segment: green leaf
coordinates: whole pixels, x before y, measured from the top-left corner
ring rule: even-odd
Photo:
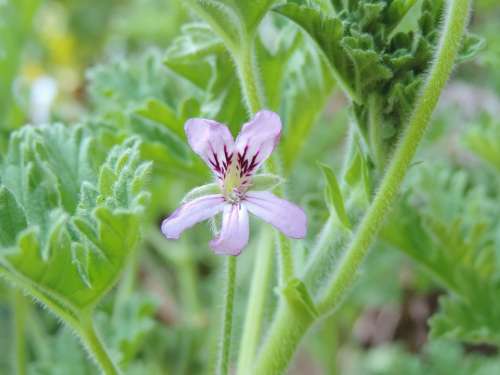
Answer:
[[[164,125],[175,133],[181,137],[184,135],[183,123],[179,119],[173,109],[156,99],[152,98],[147,101],[143,105],[136,109],[135,113],[144,117],[148,119]]]
[[[189,0],[188,2],[192,8],[203,20],[209,24],[213,31],[221,37],[228,48],[233,52],[238,51],[239,47],[248,43],[256,31],[262,19],[277,0],[258,0],[250,1],[228,0]]]
[[[240,124],[246,121],[246,112],[241,95],[240,87],[234,65],[221,40],[207,25],[200,23],[192,23],[182,28],[182,34],[174,40],[173,44],[167,51],[164,62],[166,66],[177,74],[197,86],[201,90],[197,116],[215,119],[220,122],[230,124],[232,130],[236,132]]]
[[[484,49],[486,45],[486,42],[484,38],[478,35],[474,34],[468,33],[464,38],[461,50],[457,58],[458,63],[462,63],[469,60],[473,59],[476,55]]]
[[[488,115],[483,115],[475,126],[471,126],[470,129],[465,136],[465,142],[468,148],[484,160],[488,162],[498,170],[500,170],[500,142],[498,141],[500,138],[500,122]]]
[[[268,85],[278,84],[281,76],[282,82],[279,95],[276,100],[280,99],[279,108],[286,126],[281,148],[286,173],[290,172],[294,164],[299,158],[302,150],[327,101],[330,96],[334,83],[326,63],[307,40],[299,35],[292,39],[293,44],[282,35],[281,43],[286,45],[280,48],[284,51],[277,55],[276,59],[283,58],[287,50],[290,57],[286,57],[287,61],[287,67],[285,71],[279,74],[272,72],[276,69],[268,69],[267,58],[261,61],[264,78]],[[295,35],[288,26],[281,31],[290,38]],[[273,91],[268,89],[265,93],[269,98]]]
[[[295,278],[291,280],[283,287],[282,292],[287,301],[292,307],[295,311],[302,314],[306,317],[310,318],[314,318],[318,316],[318,313],[314,304],[313,300],[308,291],[305,285],[301,280]]]
[[[25,214],[13,195],[5,186],[0,186],[0,221],[2,224],[0,227],[0,246],[4,248],[8,248],[15,245],[17,240],[16,235],[24,230],[27,226]]]
[[[310,37],[314,40],[329,62],[333,70],[334,77],[341,88],[354,97],[354,89],[350,83],[346,74],[348,62],[342,49],[341,43],[344,32],[344,27],[340,19],[323,15],[319,10],[291,3],[276,8],[277,12],[287,17],[296,23],[309,34]],[[359,98],[354,99],[359,100]]]
[[[0,246],[0,274],[35,297],[59,314],[64,313],[75,319],[98,303],[116,281],[138,241],[141,219],[147,194],[143,189],[143,180],[149,176],[139,157],[139,144],[137,140],[131,140],[113,148],[106,158],[91,147],[95,140],[81,127],[56,126],[26,127],[13,134],[6,157],[1,166],[0,202],[2,206],[1,215],[9,215],[11,225],[8,236],[2,235]]]
[[[208,25],[198,22],[184,25],[181,29],[181,34],[175,38],[167,50],[164,57],[164,62],[167,67],[184,77],[201,89],[206,90],[210,82],[214,63],[210,60],[211,56],[226,52],[221,39],[215,35]]]
[[[325,199],[331,211],[335,211],[336,215],[345,227],[350,229],[351,225],[345,209],[344,201],[340,187],[338,183],[335,175],[331,168],[325,164],[319,163],[319,165],[323,173],[326,185],[325,190]]]
[[[322,9],[314,2],[297,0],[291,1],[275,8],[277,12],[295,23],[314,41],[320,52],[328,63],[332,74],[339,86],[354,103],[354,117],[367,145],[377,145],[377,160],[387,160],[402,131],[432,60],[433,52],[438,41],[439,24],[442,18],[443,2],[426,0],[421,1],[409,0],[381,1],[332,1],[334,12],[329,12]],[[471,57],[479,47],[480,42],[471,38],[465,38],[463,57]],[[380,104],[375,108],[371,107],[369,98]],[[382,136],[382,139],[370,140],[372,136]],[[383,169],[383,163],[373,162],[378,167]],[[381,127],[376,131],[368,131],[374,127]],[[373,119],[377,119],[377,123],[373,125]]]
[[[434,280],[449,291],[448,295],[440,300],[440,311],[431,319],[431,333],[433,337],[444,337],[463,341],[499,343],[500,322],[496,318],[500,312],[500,305],[495,297],[500,291],[500,270],[498,266],[497,253],[500,238],[498,237],[500,208],[496,203],[497,197],[489,197],[483,187],[463,172],[454,173],[446,168],[425,168],[408,184],[412,188],[394,211],[382,232],[383,239],[405,253],[418,263]]]
[[[157,313],[158,303],[155,299],[143,293],[132,293],[123,303],[115,305],[114,310],[112,315],[101,313],[97,315],[97,321],[101,331],[105,336],[109,347],[114,348],[119,355],[118,362],[123,368],[127,368],[134,360],[140,351],[144,349],[144,343],[148,337],[158,325],[155,321],[155,314]]]
[[[183,124],[184,120],[176,109],[187,96],[191,99],[194,95],[199,95],[199,91],[165,68],[158,53],[150,53],[137,61],[133,59],[96,66],[88,72],[90,97],[98,114],[88,124],[98,136],[100,142],[110,147],[133,135],[141,136],[144,156],[157,156],[151,149],[162,148],[162,154],[168,154],[178,164],[185,166],[191,162],[190,154],[184,140]],[[157,157],[154,161],[163,162],[166,156],[162,155],[161,159]]]

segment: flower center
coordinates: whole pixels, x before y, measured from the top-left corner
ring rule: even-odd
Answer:
[[[228,169],[222,181],[222,189],[224,197],[226,201],[232,204],[237,204],[244,199],[245,194],[250,186],[251,182],[251,176],[243,175],[242,174],[238,163],[233,160],[230,164]]]

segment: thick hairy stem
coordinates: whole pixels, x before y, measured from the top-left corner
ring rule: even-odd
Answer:
[[[91,316],[82,317],[82,318],[78,326],[74,328],[81,338],[88,351],[101,369],[103,374],[108,375],[118,375],[121,373],[112,360],[108,352],[104,346],[96,331]]]
[[[383,222],[385,216],[394,200],[419,143],[420,143],[443,88],[451,73],[454,61],[458,52],[466,25],[468,19],[470,0],[451,0],[447,2],[446,18],[435,58],[404,135],[385,174],[374,200],[363,219],[351,243],[348,247],[334,275],[328,284],[317,305],[318,312],[324,316],[334,310],[348,287],[352,284],[358,269]],[[267,375],[280,374],[286,370],[295,350],[308,327],[304,327],[290,321],[275,319],[256,365],[258,372]]]
[[[441,93],[451,73],[455,59],[461,44],[463,34],[468,19],[470,0],[452,0],[447,2],[446,19],[434,62],[401,141],[396,150],[378,191],[371,205],[365,215],[351,243],[348,247],[337,269],[318,304],[318,308],[321,313],[327,313],[336,307],[344,292],[352,284],[358,270],[377,234],[394,200],[419,144],[423,137]]]
[[[281,374],[287,369],[296,349],[298,343],[305,334],[313,322],[313,317],[298,313],[289,305],[283,301],[274,319],[269,335],[263,348],[261,349],[256,366],[253,370],[252,374],[264,374],[268,375]]]
[[[258,71],[256,57],[253,42],[248,42],[235,52],[233,52],[233,57],[235,61],[243,96],[249,117],[251,117],[264,107],[265,100]]]
[[[264,318],[264,310],[267,294],[265,293],[269,288],[269,284],[271,281],[271,276],[273,260],[272,231],[268,228],[263,228],[260,240],[256,250],[257,252],[247,305],[245,320],[240,347],[238,362],[238,375],[250,375],[259,342],[262,332],[262,326]]]
[[[227,257],[226,283],[223,320],[222,325],[222,331],[221,340],[219,351],[217,370],[217,375],[227,375],[229,372],[232,329],[233,318],[234,300],[236,276],[236,265],[237,257],[231,256]]]

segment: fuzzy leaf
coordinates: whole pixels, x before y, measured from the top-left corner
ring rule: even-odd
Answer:
[[[80,312],[93,307],[114,284],[138,241],[141,218],[147,193],[132,187],[132,183],[142,186],[137,179],[147,178],[139,158],[139,143],[135,139],[113,148],[106,158],[92,149],[93,138],[80,127],[67,128],[61,125],[37,127],[26,127],[13,134],[6,157],[1,167],[2,182],[0,198],[2,215],[9,215],[12,230],[7,240],[0,243],[0,274],[21,287],[43,302],[59,306],[73,316],[78,316]],[[21,215],[24,210],[26,219]]]
[[[498,267],[497,254],[500,238],[498,238],[500,207],[496,202],[498,198],[488,197],[482,187],[475,184],[473,180],[463,172],[453,173],[446,169],[430,168],[421,172],[416,180],[410,181],[411,190],[392,214],[382,233],[385,240],[405,253],[418,263],[435,281],[448,290],[450,294],[440,300],[440,312],[431,319],[431,333],[433,337],[443,337],[472,342],[488,342],[498,344],[500,326],[497,318],[500,313],[500,306],[496,297],[500,291],[500,271]]]

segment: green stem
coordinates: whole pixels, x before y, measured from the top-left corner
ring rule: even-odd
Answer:
[[[236,264],[237,257],[233,256],[228,256],[226,266],[227,268],[224,312],[222,326],[222,341],[220,345],[220,350],[218,359],[217,372],[218,375],[227,375],[229,372],[230,358],[232,331],[232,327],[234,303],[234,299],[236,275]]]
[[[338,270],[333,276],[318,304],[318,312],[327,313],[333,311],[345,292],[353,282],[360,266],[383,223],[384,219],[392,204],[401,185],[419,144],[423,137],[441,93],[451,73],[455,59],[461,45],[463,35],[468,19],[470,0],[449,0],[447,6],[446,19],[435,59],[425,84],[421,92],[402,139],[395,153],[372,204],[366,213],[351,243],[340,262]]]
[[[333,277],[318,304],[318,310],[320,314],[324,315],[333,311],[345,290],[349,287],[354,279],[357,270],[383,222],[384,217],[393,201],[418,145],[421,140],[443,88],[451,73],[454,61],[459,48],[466,25],[469,11],[470,0],[449,0],[447,9],[446,17],[435,59],[409,122],[407,129],[390,165],[381,183],[380,189],[361,223],[357,232],[340,263],[338,270]],[[257,360],[255,373],[269,375],[280,374],[285,371],[301,339],[310,325],[296,323],[287,311],[280,313],[271,326],[270,333],[261,351],[261,355]]]
[[[252,374],[264,374],[268,375],[281,374],[286,370],[295,351],[298,344],[313,322],[313,318],[305,314],[297,313],[293,307],[283,301],[274,319],[267,339],[263,348],[261,349],[256,366],[253,370]]]
[[[26,374],[26,324],[27,309],[25,297],[17,290],[13,290],[14,321],[15,335],[15,344],[16,374],[22,375]]]
[[[256,257],[247,306],[245,319],[238,360],[238,375],[244,375],[251,374],[251,370],[255,356],[260,336],[262,332],[262,326],[264,315],[264,309],[266,298],[266,292],[269,288],[273,259],[273,252],[271,232],[268,228],[263,228],[257,251]]]
[[[232,54],[236,64],[236,65],[242,92],[242,95],[250,118],[256,113],[263,108],[265,101],[263,91],[259,77],[253,41],[247,43],[237,52]]]
[[[105,375],[119,375],[120,371],[113,362],[111,358],[97,334],[91,316],[85,316],[80,320],[79,324],[75,329],[80,336],[85,346]]]

